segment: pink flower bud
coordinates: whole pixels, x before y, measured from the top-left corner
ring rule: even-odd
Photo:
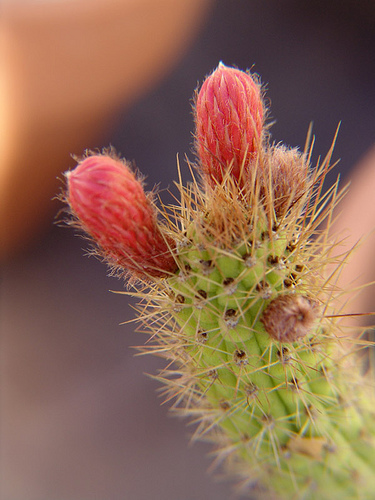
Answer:
[[[87,156],[74,170],[66,173],[68,187],[66,198],[73,214],[77,220],[79,227],[92,237],[99,247],[99,252],[111,265],[124,271],[129,271],[139,277],[148,278],[165,276],[175,271],[177,267],[171,250],[172,242],[163,236],[156,220],[156,212],[150,199],[146,196],[141,183],[127,165],[116,159],[103,155]]]
[[[196,126],[196,147],[200,162],[200,167],[204,176],[210,183],[221,182],[226,171],[231,167],[231,174],[241,185],[242,175],[249,167],[249,163],[260,147],[263,125],[264,108],[261,96],[260,87],[248,73],[232,68],[227,67],[221,63],[218,67],[204,82],[196,98],[195,118]]]

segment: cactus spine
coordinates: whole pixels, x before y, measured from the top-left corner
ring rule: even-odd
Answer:
[[[155,207],[149,198],[142,198],[140,209],[148,211],[147,246],[139,247],[140,236],[121,229],[114,251],[106,247],[104,256],[118,252],[131,255],[131,270],[138,280],[133,294],[140,297],[139,319],[152,338],[141,350],[164,357],[169,363],[157,378],[165,385],[165,398],[174,401],[173,410],[192,419],[196,424],[195,439],[210,439],[215,444],[218,463],[224,462],[231,474],[239,478],[243,488],[266,498],[317,500],[337,498],[341,500],[372,499],[375,491],[375,434],[373,397],[356,356],[345,349],[339,320],[341,291],[336,287],[336,279],[345,258],[332,260],[334,244],[329,241],[328,232],[334,209],[340,198],[337,183],[326,192],[322,191],[323,181],[330,167],[332,148],[321,165],[310,172],[308,148],[303,152],[269,144],[264,123],[265,110],[259,86],[250,74],[221,65],[207,78],[196,98],[195,113],[199,179],[184,186],[180,179],[181,204],[163,209],[164,225],[156,224]],[[85,204],[75,191],[84,192],[85,177],[76,183],[74,171],[69,174],[66,198],[76,222],[101,245],[101,240],[96,235],[97,219],[104,215],[100,228],[107,224],[109,232],[118,226],[113,217],[132,230],[140,208],[132,205],[129,194],[116,187],[116,198],[121,197],[122,213],[115,210],[106,216],[101,207],[109,205],[111,195],[106,191],[104,204],[100,204],[96,195]],[[95,160],[106,170],[119,160],[100,154]],[[103,195],[103,182],[97,190],[91,178],[90,189]],[[93,159],[89,155],[77,168],[86,171],[82,166]],[[130,190],[140,188],[132,175]],[[125,177],[129,178],[128,166],[121,164]],[[129,219],[123,215],[132,210],[137,213]],[[326,267],[335,266],[327,278]],[[121,267],[122,257],[114,264]]]

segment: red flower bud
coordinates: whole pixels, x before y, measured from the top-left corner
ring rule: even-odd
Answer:
[[[97,243],[100,253],[111,265],[124,271],[129,271],[140,277],[144,278],[165,276],[175,271],[177,267],[170,247],[173,243],[163,236],[161,230],[157,224],[155,209],[150,199],[145,193],[141,183],[127,165],[116,159],[103,155],[87,156],[74,170],[66,173],[68,187],[66,199],[80,227]]]
[[[241,183],[242,173],[249,168],[249,163],[260,146],[263,124],[264,109],[259,85],[248,73],[232,68],[227,67],[221,63],[218,67],[204,82],[196,98],[195,116],[196,128],[196,147],[200,162],[200,167],[204,176],[210,183],[221,182],[227,170],[231,167],[231,175]]]

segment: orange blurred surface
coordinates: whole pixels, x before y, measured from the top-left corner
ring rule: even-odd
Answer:
[[[0,51],[0,260],[21,249],[38,236],[57,207],[50,201],[60,186],[56,177],[70,166],[70,154],[95,146],[99,138],[108,132],[118,109],[125,108],[154,86],[179,59],[195,36],[211,4],[210,0],[94,0],[42,2],[15,2],[8,0],[2,5]]]

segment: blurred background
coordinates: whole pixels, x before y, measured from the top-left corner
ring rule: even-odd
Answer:
[[[339,121],[341,125],[333,160],[341,160],[329,179],[352,180],[353,188],[342,209],[344,217],[339,229],[350,230],[347,245],[375,227],[375,125],[375,2],[362,0],[309,0],[118,0],[3,0],[0,7],[0,354],[0,500],[194,500],[231,498],[231,485],[207,477],[209,447],[202,443],[188,447],[190,430],[184,422],[171,418],[157,395],[158,383],[144,375],[164,366],[160,360],[149,357],[135,358],[131,346],[142,344],[147,339],[134,331],[134,324],[119,325],[134,316],[126,296],[110,292],[123,290],[124,284],[106,276],[106,268],[94,258],[84,257],[85,242],[70,230],[56,225],[62,205],[53,199],[63,185],[62,172],[75,166],[70,154],[82,155],[86,148],[101,148],[111,144],[146,175],[149,189],[158,183],[163,199],[168,202],[167,190],[176,178],[176,153],[188,178],[184,155],[191,157],[193,122],[191,107],[194,88],[221,62],[257,72],[266,86],[271,113],[273,140],[303,148],[310,121],[316,136],[313,162],[328,152]],[[374,239],[369,239],[343,276],[343,282],[375,280],[373,258]],[[369,293],[354,301],[352,311],[374,310],[373,295]]]

